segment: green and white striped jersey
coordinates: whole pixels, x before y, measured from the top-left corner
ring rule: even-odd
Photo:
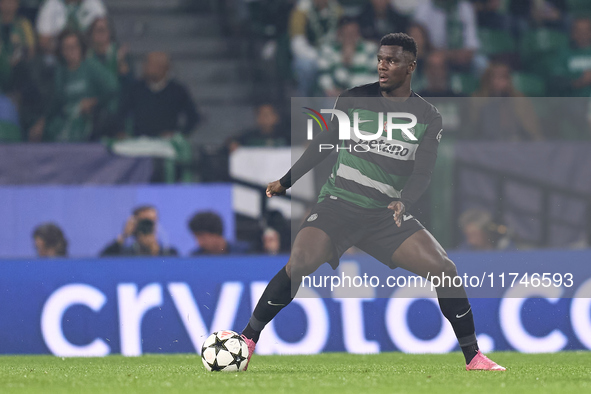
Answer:
[[[384,114],[382,120],[386,121],[388,112],[407,113],[413,114],[417,119],[417,124],[409,131],[417,138],[415,142],[399,129],[393,129],[391,141],[386,138],[386,126],[381,137],[372,141],[361,141],[351,131],[351,140],[340,140],[337,160],[329,178],[320,191],[319,202],[327,198],[344,200],[363,208],[372,209],[387,207],[390,202],[402,199],[406,206],[416,202],[427,186],[432,172],[442,131],[442,119],[436,108],[421,97],[412,92],[410,97],[404,102],[395,102],[382,97],[378,82],[353,88],[341,94],[334,107],[350,115],[352,128],[355,112],[359,118],[359,131],[374,134],[378,131],[380,113]],[[414,184],[412,190],[404,190],[413,174],[415,179],[426,178],[427,185]],[[338,122],[333,118],[329,126],[330,132],[338,133]],[[409,118],[394,119],[393,123],[409,123]]]
[[[369,41],[360,40],[356,46],[356,50],[349,65],[344,64],[342,58],[342,45],[337,42],[333,42],[323,45],[320,50],[320,54],[318,62],[319,72],[318,83],[321,89],[325,92],[338,89],[340,91],[368,83],[375,80],[376,68],[376,61],[377,45]]]

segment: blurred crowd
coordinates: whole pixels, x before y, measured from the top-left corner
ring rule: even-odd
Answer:
[[[282,96],[253,94],[255,122],[208,154],[205,150],[194,158],[185,138],[194,132],[202,119],[186,85],[172,76],[172,60],[166,52],[150,52],[139,58],[130,46],[118,41],[109,12],[102,0],[0,0],[0,142],[115,142],[142,137],[163,139],[190,151],[185,156],[177,151],[177,164],[188,157],[189,166],[199,167],[199,176],[179,177],[173,166],[174,180],[229,181],[227,157],[239,147],[284,147],[290,145],[289,97],[335,97],[350,87],[376,81],[376,55],[380,37],[391,32],[405,32],[414,38],[418,47],[418,65],[412,80],[413,90],[433,102],[443,115],[446,140],[471,139],[506,141],[536,141],[546,139],[591,140],[591,0],[226,0],[233,15],[226,27],[249,42],[256,66],[264,70],[260,85],[278,87]],[[223,224],[218,215],[200,212],[189,220],[188,229],[196,238],[196,254],[263,252],[274,254],[289,248],[289,235],[283,224],[273,227],[258,226],[257,240],[247,245],[229,243],[223,236]],[[122,233],[104,248],[103,255],[177,255],[175,247],[162,244],[157,236],[158,220],[155,207],[139,207],[128,220]],[[492,222],[488,212],[469,212],[460,219],[467,249],[483,250],[513,248],[510,230]],[[38,226],[33,235],[39,256],[67,255],[68,244],[62,230],[50,223]],[[563,97],[584,98],[564,104],[565,119],[558,119],[547,109],[556,103],[527,99],[531,97]]]
[[[413,90],[425,97],[590,97],[591,90],[591,2],[583,0],[275,0],[237,0],[243,4],[244,23],[250,34],[257,38],[259,60],[270,65],[287,86],[288,96],[336,96],[344,90],[360,84],[375,82],[376,54],[379,38],[390,32],[405,32],[414,38],[418,45],[418,66],[413,75]],[[501,137],[513,140],[538,140],[544,138],[590,139],[591,131],[546,135],[535,128],[524,109],[517,117],[521,119],[521,133]]]
[[[136,76],[127,45],[117,42],[106,7],[101,0],[0,0],[0,142],[80,142],[97,141],[106,138],[120,139],[139,136],[168,138],[174,135],[186,135],[193,131],[200,118],[195,105],[186,87],[170,75],[170,57],[164,52],[149,52],[142,61],[141,72]]]
[[[270,212],[266,221],[266,226],[257,229],[255,235],[248,241],[242,240],[230,241],[225,238],[223,220],[215,211],[199,211],[187,220],[187,228],[195,242],[195,247],[188,256],[264,254],[271,255],[290,252],[290,231],[288,221],[277,211]],[[135,208],[125,222],[120,233],[101,250],[100,257],[167,256],[178,256],[179,252],[175,246],[167,243],[159,234],[159,213],[157,207],[150,205],[143,205]],[[457,250],[476,251],[510,251],[531,249],[534,245],[518,238],[505,224],[495,222],[490,212],[483,209],[472,208],[465,211],[459,217],[458,224],[463,234],[464,241],[457,246]],[[68,242],[64,230],[54,223],[48,222],[35,227],[32,234],[33,243],[38,257],[68,257]]]
[[[375,81],[376,53],[379,40],[385,33],[403,31],[412,36],[418,44],[418,66],[413,76],[413,90],[426,97],[590,97],[591,91],[591,2],[581,0],[227,0],[237,9],[250,40],[256,43],[258,60],[273,68],[281,83],[287,86],[286,97],[336,96],[350,87]],[[167,53],[153,52],[141,59],[141,67],[134,66],[128,46],[117,41],[107,8],[101,0],[0,0],[0,142],[81,142],[144,136],[169,138],[175,135],[186,136],[194,131],[201,118],[186,86],[170,75],[171,61]],[[289,134],[270,133],[268,127],[258,125],[227,142],[230,151],[239,145],[274,146],[289,145]],[[591,133],[546,136],[525,120],[522,133],[509,139],[536,140],[549,137],[587,139]],[[256,118],[263,122],[284,110],[264,102],[257,110]]]
[[[242,255],[251,253],[274,255],[287,252],[291,243],[289,225],[279,212],[270,212],[266,227],[260,228],[250,241],[237,240],[232,242],[224,237],[224,224],[222,218],[214,211],[201,211],[196,213],[188,219],[187,228],[195,242],[195,249],[190,252],[189,256],[226,255],[237,254]],[[159,213],[157,207],[150,205],[143,205],[135,208],[124,223],[121,233],[105,246],[100,253],[100,257],[167,256],[179,256],[176,246],[166,243],[159,234]],[[34,228],[32,235],[33,243],[38,257],[48,258],[57,257],[68,257],[68,241],[64,230],[55,223],[49,222],[41,224]]]

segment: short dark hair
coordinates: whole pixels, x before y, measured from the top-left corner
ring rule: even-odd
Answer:
[[[68,243],[65,237],[63,232],[56,224],[52,223],[46,223],[40,225],[35,228],[33,234],[33,238],[39,238],[43,240],[46,247],[55,248],[57,256],[67,256],[67,247]]]
[[[340,28],[346,25],[355,23],[358,24],[359,24],[359,22],[357,18],[350,16],[342,16],[338,21],[337,27]]]
[[[68,37],[72,36],[76,37],[79,43],[81,50],[82,60],[84,60],[86,56],[87,51],[87,47],[85,39],[83,35],[76,31],[69,29],[65,29],[58,37],[58,47],[57,49],[58,57],[62,63],[65,63],[65,59],[63,58],[62,51],[62,47],[64,40]]]
[[[196,214],[190,219],[189,223],[189,227],[192,233],[196,234],[199,233],[209,233],[219,235],[223,235],[223,223],[221,217],[217,214],[213,212],[210,211],[206,212],[201,212]]]
[[[92,35],[96,26],[98,22],[104,20],[106,23],[109,31],[111,42],[117,42],[116,31],[115,33],[114,29],[112,25],[112,21],[109,18],[105,16],[106,17],[97,17],[92,23],[87,30],[86,34],[86,38],[88,45],[92,45]]]
[[[416,59],[418,49],[415,40],[410,36],[405,33],[391,33],[382,37],[380,42],[380,46],[401,46],[403,50],[412,54]]]
[[[155,206],[151,205],[144,205],[134,208],[133,212],[132,212],[134,216],[136,216],[142,212],[146,211],[147,210],[156,210]]]

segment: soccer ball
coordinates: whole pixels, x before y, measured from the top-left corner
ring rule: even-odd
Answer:
[[[247,344],[236,332],[229,330],[224,330],[215,332],[207,338],[203,344],[201,353],[202,357],[202,361],[205,367],[209,371],[217,371],[236,372],[243,371],[246,367],[248,357],[249,353]]]

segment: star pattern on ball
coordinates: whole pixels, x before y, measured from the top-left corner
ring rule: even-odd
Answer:
[[[238,353],[234,354],[233,353],[234,359],[229,365],[237,365],[239,368],[243,361],[247,359],[247,357],[243,356],[242,353],[242,348]]]
[[[221,340],[216,336],[214,345],[216,350],[216,355],[222,348],[226,350],[227,350],[224,345],[227,339]]]
[[[241,371],[246,365],[246,361],[248,357],[248,352],[247,347],[242,338],[236,332],[229,331],[216,332],[209,336],[204,343],[201,350],[203,363],[208,370],[213,371]]]

